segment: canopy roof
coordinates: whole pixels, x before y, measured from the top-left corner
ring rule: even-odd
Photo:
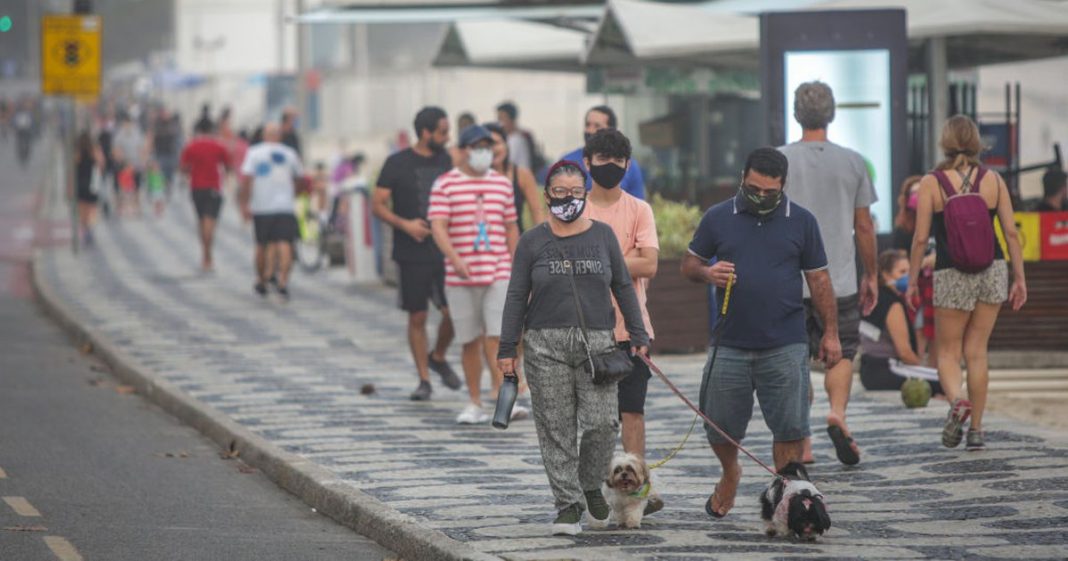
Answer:
[[[808,2],[801,0],[794,9],[817,10],[903,8],[907,10],[907,32],[913,52],[913,67],[918,66],[923,40],[938,37],[947,38],[948,63],[951,68],[1042,58],[1068,54],[1068,8],[1064,4],[1041,0],[1015,0],[1008,2],[997,0],[831,0]],[[759,57],[759,30],[756,16],[718,12],[724,4],[684,5],[665,5],[643,0],[610,0],[585,57],[588,64],[609,65],[660,61],[689,62],[704,66],[755,68]],[[762,9],[761,2],[753,2],[749,9]],[[783,9],[781,1],[771,9]]]
[[[709,63],[708,53],[717,53],[716,66],[745,66],[748,53],[759,40],[758,20],[752,16],[718,13],[693,5],[666,5],[642,0],[609,0],[605,12],[584,56],[584,63],[591,65],[613,65],[652,60],[670,60]]]
[[[460,66],[495,67],[574,71],[580,70],[579,57],[583,51],[588,34],[582,31],[557,27],[546,24],[509,20],[469,21],[453,23],[448,29],[433,63],[436,66]]]

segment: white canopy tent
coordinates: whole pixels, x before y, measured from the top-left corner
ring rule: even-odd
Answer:
[[[756,17],[715,12],[691,5],[673,5],[640,0],[610,0],[584,57],[585,64],[597,66],[618,65],[655,61],[689,62],[718,66],[755,66],[756,60],[749,60],[749,53],[759,41],[758,21]],[[706,55],[715,52],[715,61]]]
[[[1043,58],[1068,54],[1068,7],[1063,3],[1039,0],[834,0],[811,2],[800,0],[795,9],[816,10],[902,8],[908,10],[907,31],[914,54],[910,66],[917,69],[924,67],[922,56],[925,41],[944,38],[948,68],[963,68],[986,64]],[[759,31],[756,17],[721,12],[717,3],[698,5],[665,5],[642,0],[611,0],[586,53],[585,62],[595,65],[624,65],[663,61],[692,63],[710,67],[755,68],[759,57]],[[761,9],[758,1],[752,9]],[[774,8],[784,8],[780,1]]]
[[[518,20],[493,20],[489,21],[463,21],[450,24],[433,63],[437,66],[489,67],[568,71],[581,71],[580,57],[584,49],[588,33],[578,30]]]

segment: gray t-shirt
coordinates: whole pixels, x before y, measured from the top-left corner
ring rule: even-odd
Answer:
[[[572,269],[588,331],[613,330],[616,321],[611,295],[615,296],[625,321],[626,328],[634,345],[647,345],[648,341],[636,295],[618,242],[611,228],[604,223],[593,221],[593,226],[583,233],[553,240],[554,235],[546,224],[530,229],[522,235],[516,250],[504,310],[498,358],[515,358],[517,345],[523,329],[537,329],[579,327],[579,322],[567,269]]]
[[[864,158],[857,152],[830,142],[814,141],[798,141],[779,148],[787,157],[789,164],[785,189],[791,200],[810,211],[816,217],[829,261],[829,269],[836,298],[851,296],[858,292],[854,230],[855,209],[868,207],[878,199]],[[804,283],[804,295],[809,298],[809,288]]]

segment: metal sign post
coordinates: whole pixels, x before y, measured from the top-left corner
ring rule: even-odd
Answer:
[[[79,248],[78,212],[75,190],[71,188],[75,179],[73,157],[77,107],[75,97],[92,98],[99,95],[101,80],[101,40],[102,20],[99,16],[85,15],[60,15],[48,14],[41,17],[41,90],[43,94],[66,97],[64,149],[68,196],[71,209],[72,252],[77,253]]]

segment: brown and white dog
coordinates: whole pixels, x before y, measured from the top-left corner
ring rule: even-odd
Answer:
[[[623,528],[640,528],[643,514],[649,499],[657,495],[652,488],[651,474],[643,459],[633,454],[626,453],[616,455],[611,462],[608,476],[602,487],[602,493],[610,508],[609,521]]]

